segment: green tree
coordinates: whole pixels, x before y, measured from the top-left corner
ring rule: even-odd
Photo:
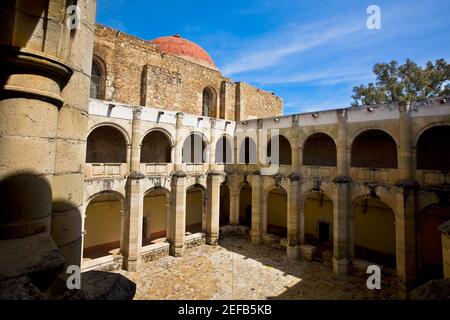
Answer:
[[[398,66],[397,60],[389,63],[379,63],[374,65],[373,72],[376,77],[376,82],[365,86],[364,84],[353,88],[353,106],[391,103],[405,101],[418,101],[435,97],[450,95],[450,65],[443,59],[436,60],[434,64],[430,61],[422,68],[408,58],[403,65]]]

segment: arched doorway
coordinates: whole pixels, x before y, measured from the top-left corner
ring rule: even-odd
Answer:
[[[222,183],[220,189],[220,206],[219,225],[221,226],[225,226],[230,224],[230,193],[228,185],[226,183]]]
[[[167,231],[168,226],[167,221],[169,215],[167,205],[169,197],[169,190],[162,188],[154,188],[145,194],[144,199],[144,204],[143,208],[144,214],[143,219],[143,245],[147,245],[166,241]]]
[[[251,138],[247,136],[241,144],[239,150],[239,163],[242,164],[255,164],[257,159],[256,154],[257,156],[257,150],[255,141]]]
[[[198,133],[193,133],[188,136],[184,142],[182,152],[182,157],[183,163],[205,163],[207,159],[206,154],[206,143],[204,138],[202,134]]]
[[[245,226],[251,229],[252,219],[252,189],[250,185],[251,184],[245,183],[241,186],[239,197],[239,224],[243,226]]]
[[[127,150],[126,141],[123,135],[119,130],[112,126],[104,125],[93,130],[89,135],[87,139],[86,163],[127,163],[126,158]]]
[[[395,269],[396,265],[396,241],[395,216],[392,208],[379,199],[365,196],[356,200],[353,205],[354,215],[354,245],[355,257],[364,260],[372,262]]]
[[[205,208],[204,191],[203,186],[195,185],[188,188],[186,192],[186,233],[191,234],[201,232],[203,227],[203,215]]]
[[[123,207],[122,198],[116,194],[112,193],[103,193],[96,196],[90,201],[86,209],[86,214],[84,228],[85,232],[84,236],[83,255],[83,259],[93,259],[113,254],[119,254],[121,234],[121,211]]]
[[[303,165],[308,166],[322,166],[335,167],[337,164],[337,155],[336,146],[334,141],[329,135],[322,133],[316,133],[308,137],[304,144],[303,149]]]
[[[217,163],[224,164],[228,164],[232,163],[232,145],[230,141],[230,139],[225,136],[222,136],[217,142],[215,152],[215,162]]]
[[[351,167],[368,168],[398,168],[397,157],[397,146],[395,140],[388,134],[381,130],[367,130],[358,135],[353,142],[351,152]]]
[[[276,187],[271,190],[268,194],[267,205],[267,233],[275,235],[283,238],[287,237],[287,192],[280,187]]]
[[[152,131],[145,136],[142,142],[141,149],[141,154],[140,163],[171,163],[171,143],[169,139],[166,134],[158,130],[154,130],[156,131]]]
[[[418,270],[418,278],[419,282],[425,282],[430,280],[443,278],[443,258],[441,234],[439,230],[439,226],[450,220],[450,208],[448,205],[436,204],[431,206],[430,206],[419,213],[419,217],[417,223],[417,244],[418,248],[417,252]]]
[[[270,160],[269,163],[276,165],[292,165],[292,149],[290,143],[287,138],[282,135],[278,135],[271,138],[267,146],[267,155]],[[273,155],[271,154],[273,150]]]
[[[333,202],[324,192],[318,191],[312,191],[306,195],[304,209],[304,223],[305,243],[316,246],[316,255],[321,256],[322,252],[326,250],[332,251],[333,245]]]

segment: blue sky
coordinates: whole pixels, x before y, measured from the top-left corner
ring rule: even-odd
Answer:
[[[355,0],[304,1],[298,0],[230,0],[226,1],[210,0],[97,0],[97,22],[147,40],[161,36],[178,34],[197,43],[207,50],[224,75],[236,81],[243,81],[275,93],[284,98],[285,114],[346,107],[350,105],[353,86],[374,81],[372,67],[374,63],[396,60],[402,64],[407,57],[422,65],[427,61],[443,58],[450,62],[450,0],[405,1]],[[369,30],[366,25],[367,17],[367,7],[374,4],[381,8],[381,30]]]

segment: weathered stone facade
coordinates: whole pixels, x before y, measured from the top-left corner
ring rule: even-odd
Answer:
[[[156,44],[123,33],[105,26],[97,25],[95,31],[94,54],[104,66],[106,82],[105,99],[114,102],[146,106],[162,109],[202,115],[202,97],[204,88],[211,88],[214,92],[214,109],[211,114],[214,117],[230,120],[238,120],[282,114],[282,100],[274,95],[263,91],[241,82],[235,83],[221,74],[219,70],[207,67],[171,54],[163,53]]]

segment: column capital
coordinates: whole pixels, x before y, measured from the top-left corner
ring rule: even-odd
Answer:
[[[352,182],[352,179],[350,177],[346,176],[338,176],[333,179],[333,181],[334,183],[339,184],[348,184]]]
[[[173,173],[172,176],[174,178],[184,178],[188,175],[185,172],[181,171],[177,171]]]
[[[302,176],[303,175],[293,172],[295,173],[291,173],[288,177],[289,178],[291,182],[299,182],[301,180]]]

